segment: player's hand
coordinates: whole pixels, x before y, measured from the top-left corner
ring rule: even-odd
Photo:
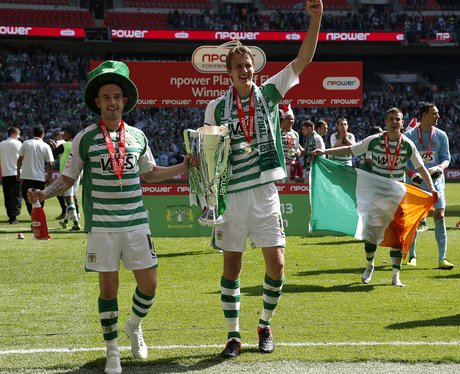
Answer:
[[[33,204],[38,201],[43,201],[43,195],[41,190],[32,188],[27,190],[27,198],[30,204]]]
[[[432,180],[435,180],[440,177],[443,173],[443,170],[439,165],[428,168],[428,172],[430,173]]]
[[[306,8],[307,12],[311,15],[316,15],[321,16],[323,12],[323,5],[322,0],[307,0],[306,3]]]
[[[420,174],[412,171],[413,172],[409,173],[409,176],[411,180],[413,185],[417,187],[421,187],[420,186],[423,181],[423,180]]]
[[[185,164],[187,169],[189,168],[187,167],[198,167],[198,158],[196,155],[188,154],[185,156],[184,163]]]
[[[436,190],[432,190],[431,193],[432,195],[435,199],[435,204],[439,199],[439,195],[437,191]]]
[[[316,149],[312,151],[312,153],[313,157],[320,156],[324,155],[326,153],[322,150],[320,149]]]

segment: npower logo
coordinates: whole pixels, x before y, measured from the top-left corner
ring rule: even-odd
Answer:
[[[61,36],[72,37],[70,36],[75,36],[75,34],[76,34],[74,30],[70,29],[63,29],[65,30],[61,30],[60,33]]]
[[[301,38],[300,34],[296,33],[290,33],[286,34],[286,39],[289,40],[300,40]]]
[[[193,52],[192,59],[192,64],[196,70],[202,73],[227,73],[226,62],[228,52],[240,42],[234,41],[230,41],[218,46],[203,46],[199,47]],[[254,72],[256,73],[262,70],[266,63],[266,55],[261,48],[254,46],[247,46],[250,50],[254,58]]]
[[[326,77],[323,81],[323,85],[324,89],[329,90],[355,90],[359,88],[360,86],[360,82],[359,78],[355,77]]]

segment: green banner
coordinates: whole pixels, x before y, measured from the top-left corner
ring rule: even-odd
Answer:
[[[184,184],[146,184],[142,186],[143,192],[144,204],[148,212],[151,231],[154,237],[182,237],[211,236],[212,228],[203,226],[198,223],[198,218],[201,214],[201,210],[198,206],[189,207],[188,185]],[[279,193],[284,226],[286,235],[291,235],[302,236],[308,235],[308,228],[310,217],[310,208],[308,190],[307,185],[300,183],[294,184],[277,184]]]

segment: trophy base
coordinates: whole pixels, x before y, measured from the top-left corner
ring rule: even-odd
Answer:
[[[199,224],[203,225],[204,226],[214,226],[219,225],[224,223],[225,221],[223,217],[219,215],[217,215],[215,210],[206,210],[198,219]]]

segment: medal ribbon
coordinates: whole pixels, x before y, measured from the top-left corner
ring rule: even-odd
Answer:
[[[400,151],[401,146],[402,138],[401,134],[399,134],[394,155],[392,157],[389,143],[388,134],[387,131],[384,135],[384,140],[386,153],[387,161],[391,174],[392,176],[392,173],[396,165],[397,161]]]
[[[421,148],[422,153],[423,151],[423,147],[422,132],[420,124],[417,128],[419,141]],[[431,128],[429,147],[428,145],[428,148],[426,153],[429,157],[430,156],[430,152],[434,133],[434,127]]]
[[[250,96],[250,101],[248,113],[248,117],[247,121],[245,117],[244,108],[241,99],[238,94],[235,88],[233,86],[233,94],[235,98],[238,114],[239,119],[241,126],[242,131],[249,145],[254,134],[255,122],[255,103],[253,89],[251,89]]]
[[[125,130],[124,123],[125,122],[121,121],[119,126],[120,130],[119,133],[118,150],[119,152],[117,157],[115,150],[112,140],[106,125],[101,118],[99,124],[106,144],[109,152],[110,161],[113,171],[121,182],[124,169],[124,161],[126,152],[125,143]]]

